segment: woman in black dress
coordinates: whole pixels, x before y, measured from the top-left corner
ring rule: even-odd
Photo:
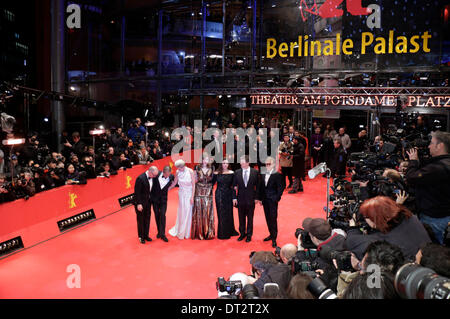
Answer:
[[[240,234],[235,230],[234,223],[233,213],[232,192],[232,188],[234,173],[232,170],[229,170],[229,162],[225,159],[215,174],[215,180],[217,183],[217,187],[215,195],[216,208],[217,212],[218,220],[218,224],[217,239],[229,239],[233,236],[237,236]]]

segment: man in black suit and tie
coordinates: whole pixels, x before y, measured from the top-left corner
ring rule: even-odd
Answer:
[[[151,194],[153,187],[153,178],[158,174],[158,169],[154,167],[150,167],[149,170],[142,174],[136,179],[134,191],[134,197],[135,211],[137,216],[138,236],[141,244],[145,244],[145,240],[149,242],[153,240],[149,236],[150,221],[151,213]]]
[[[259,179],[259,175],[258,171],[250,167],[249,159],[248,156],[243,156],[240,160],[241,168],[235,172],[233,184],[234,189],[233,196],[233,204],[238,207],[239,221],[239,228],[240,236],[237,241],[241,241],[247,236],[246,242],[250,242],[253,232],[253,222],[255,203],[259,202],[258,197]]]
[[[153,187],[151,195],[151,202],[152,204],[158,231],[157,238],[159,238],[166,242],[169,242],[165,234],[166,226],[166,218],[167,202],[168,190],[174,179],[174,177],[171,173],[171,166],[167,166],[163,168],[163,172],[157,174],[157,176],[153,178]]]
[[[272,240],[272,247],[278,247],[276,242],[278,230],[277,225],[278,205],[286,185],[283,177],[280,173],[276,171],[276,163],[274,158],[268,157],[265,162],[266,168],[261,173],[259,192],[259,198],[262,202],[263,207],[268,228],[270,234],[264,241]]]

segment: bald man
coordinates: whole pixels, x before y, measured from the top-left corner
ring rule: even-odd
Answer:
[[[293,244],[287,244],[283,246],[280,251],[280,257],[282,261],[284,264],[288,264],[293,257],[294,257],[298,250],[297,246]]]

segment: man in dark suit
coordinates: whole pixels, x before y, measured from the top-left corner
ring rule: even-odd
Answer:
[[[302,180],[305,174],[305,150],[304,146],[301,142],[302,138],[300,137],[295,137],[294,140],[293,151],[292,155],[293,159],[293,165],[292,174],[294,178],[293,189],[288,194],[294,194],[298,192],[303,192],[303,187]]]
[[[141,244],[145,244],[145,240],[149,242],[153,240],[149,237],[149,233],[151,210],[151,193],[154,185],[153,178],[157,175],[158,171],[156,167],[151,167],[149,170],[142,174],[136,179],[134,191],[134,197],[135,211],[137,216],[138,236]]]
[[[157,238],[159,238],[166,242],[169,242],[165,234],[166,226],[166,220],[167,202],[168,190],[174,179],[174,177],[171,173],[171,166],[167,166],[163,168],[163,172],[157,174],[153,179],[153,186],[151,196],[151,202],[152,204],[158,231]]]
[[[261,173],[259,192],[259,198],[262,202],[263,207],[268,228],[270,234],[264,241],[272,240],[272,247],[278,247],[276,242],[278,230],[277,225],[278,207],[278,203],[281,199],[281,197],[286,186],[282,175],[276,171],[276,163],[274,158],[268,157],[266,160],[266,168]]]
[[[259,182],[259,175],[258,171],[250,167],[249,159],[248,156],[243,156],[240,160],[241,168],[235,172],[233,184],[234,189],[233,196],[233,205],[238,207],[239,221],[239,228],[240,236],[237,241],[241,241],[247,236],[246,242],[250,242],[253,232],[253,222],[255,203],[260,201],[258,200]]]

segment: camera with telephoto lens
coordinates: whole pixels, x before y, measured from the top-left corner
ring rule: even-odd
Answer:
[[[334,260],[336,260],[337,267],[339,271],[345,271],[349,272],[354,271],[351,261],[351,252],[347,251],[337,251],[333,250],[325,245],[326,246],[323,246],[319,254],[322,259],[326,260],[331,263]]]
[[[226,281],[223,277],[219,277],[216,283],[216,287],[217,291],[221,292],[225,292],[229,294],[230,295],[238,296],[241,294],[242,290],[242,282],[240,281]]]
[[[295,233],[295,237],[297,240],[300,235],[300,238],[301,244],[304,249],[313,249],[317,248],[315,244],[312,241],[310,236],[308,232],[301,228],[298,228]]]
[[[307,288],[311,293],[314,296],[318,299],[337,299],[336,295],[332,290],[328,288],[324,282],[318,277],[314,279],[308,284]]]
[[[450,279],[439,275],[431,269],[423,267],[414,263],[409,263],[404,265],[397,271],[394,282],[395,288],[400,297],[406,299],[450,299]]]
[[[12,192],[14,189],[14,187],[12,183],[10,182],[5,182],[0,188],[2,188],[7,191],[10,192]]]

